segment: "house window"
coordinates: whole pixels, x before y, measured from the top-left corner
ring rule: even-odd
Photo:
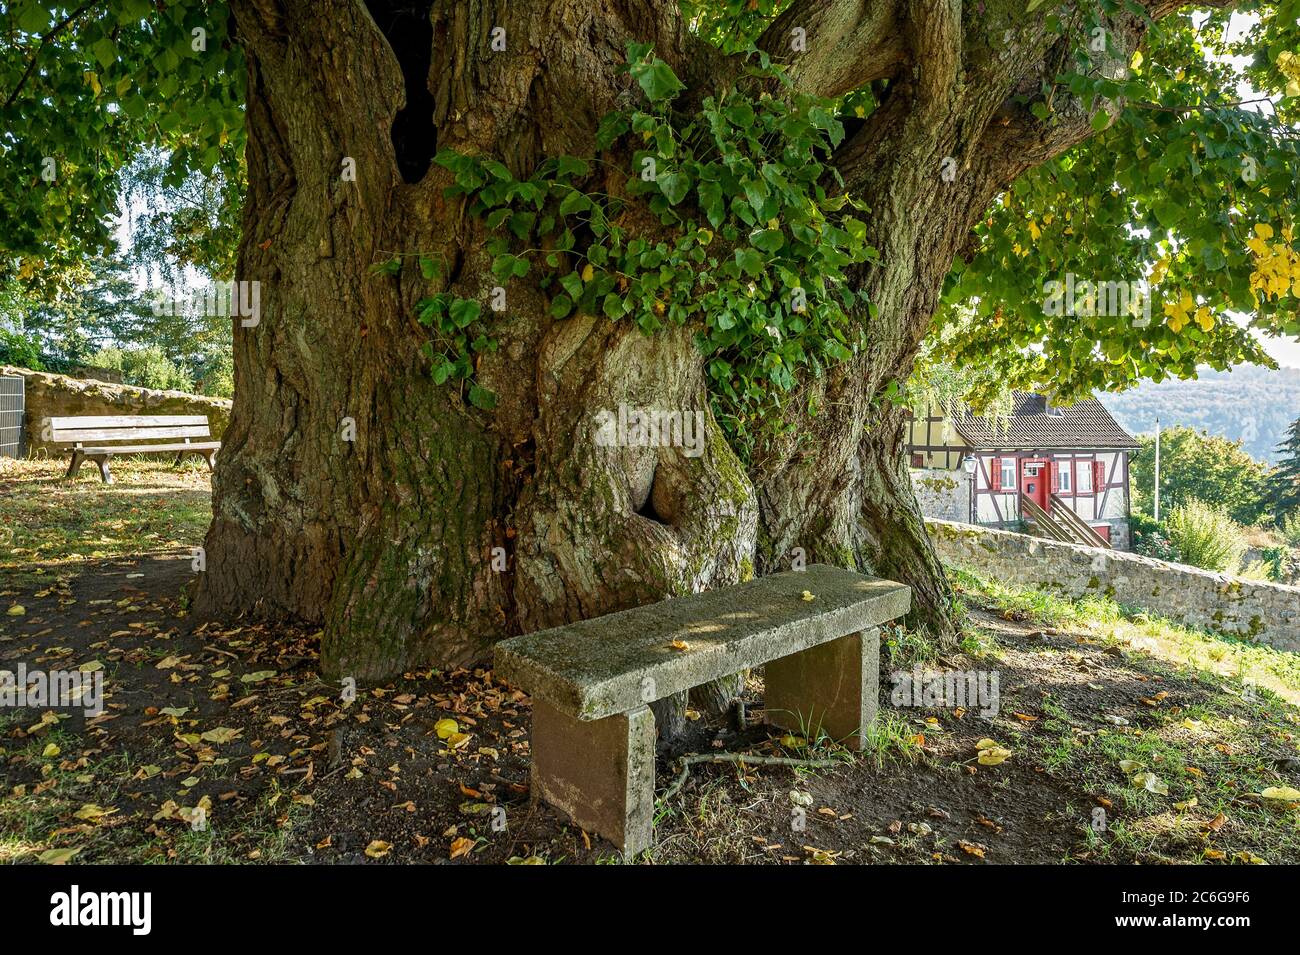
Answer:
[[[1093,491],[1092,472],[1092,463],[1089,461],[1079,461],[1075,466],[1077,470],[1078,478],[1077,486],[1080,493],[1090,493]]]
[[[1072,477],[1069,465],[1067,465],[1058,471],[1058,477],[1059,491],[1064,492],[1070,492],[1072,489]]]
[[[1000,486],[1005,489],[1014,489],[1017,483],[1016,476],[1016,461],[1012,458],[1004,458],[1000,460]]]

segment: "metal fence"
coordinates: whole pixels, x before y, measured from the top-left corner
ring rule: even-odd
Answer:
[[[25,401],[24,396],[25,379],[18,376],[0,376],[0,457],[21,457],[22,451],[23,422]]]

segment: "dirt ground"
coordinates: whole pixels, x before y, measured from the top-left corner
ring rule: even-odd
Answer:
[[[318,634],[300,629],[193,622],[184,595],[195,574],[186,549],[25,563],[0,579],[0,669],[84,669],[105,674],[106,712],[0,709],[0,861],[146,862],[527,863],[617,861],[613,847],[528,801],[529,699],[482,671],[418,671],[385,687],[360,688],[352,701],[317,677]],[[653,863],[825,863],[1300,862],[1300,803],[1260,794],[1300,786],[1300,720],[1293,706],[1231,678],[1182,667],[1081,628],[1045,625],[1031,613],[970,592],[967,642],[959,655],[937,659],[904,630],[884,634],[881,718],[865,754],[769,732],[762,723],[760,671],[750,676],[746,728],[740,733],[725,719],[694,719],[687,740],[690,750],[838,759],[835,768],[814,770],[732,763],[694,765],[682,790],[659,805],[655,846],[641,861]],[[999,712],[890,706],[890,672],[913,668],[995,671],[1001,684]],[[679,749],[661,752],[657,781],[661,794],[678,773]]]

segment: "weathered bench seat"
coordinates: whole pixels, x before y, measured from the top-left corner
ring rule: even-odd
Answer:
[[[173,415],[169,416],[91,416],[53,417],[49,419],[51,442],[72,444],[70,465],[65,478],[75,478],[85,460],[95,461],[104,483],[115,483],[108,465],[113,456],[177,452],[177,464],[186,453],[202,455],[211,470],[221,442],[210,440],[211,434],[206,416]],[[156,442],[144,444],[118,443],[139,441]]]
[[[765,665],[765,717],[775,725],[807,733],[822,732],[855,748],[875,716],[878,690],[879,625],[904,615],[911,605],[908,586],[825,565],[813,565],[802,571],[777,574],[738,585],[673,599],[503,641],[495,649],[495,675],[533,695],[532,796],[558,808],[583,827],[602,834],[633,856],[651,845],[654,808],[654,719],[648,704],[747,668]]]

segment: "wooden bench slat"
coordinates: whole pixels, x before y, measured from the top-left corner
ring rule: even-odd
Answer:
[[[201,426],[135,428],[110,429],[98,428],[54,429],[51,436],[54,443],[84,442],[88,441],[139,440],[181,438],[203,438],[210,437],[210,428],[206,424]]]
[[[163,415],[159,416],[63,416],[49,418],[51,429],[100,427],[104,428],[154,426],[206,425],[208,421],[207,417],[202,415]]]
[[[811,565],[804,571],[776,574],[731,587],[676,598],[503,641],[495,647],[495,675],[537,696],[556,708],[585,722],[631,711],[637,707],[739,671],[775,660],[903,616],[910,609],[910,587],[826,565]],[[673,641],[684,641],[690,649],[674,649]],[[804,590],[814,595],[810,602],[801,598]]]
[[[171,443],[127,446],[117,445],[87,447],[81,448],[83,455],[88,456],[106,454],[130,454],[152,452],[170,452],[190,450],[196,451],[211,450],[216,450],[220,448],[220,442]]]

